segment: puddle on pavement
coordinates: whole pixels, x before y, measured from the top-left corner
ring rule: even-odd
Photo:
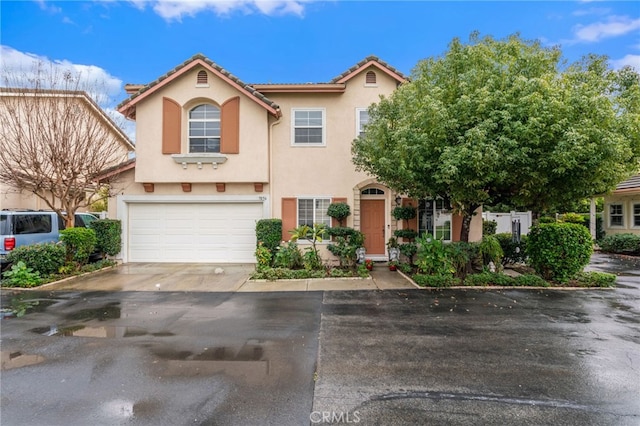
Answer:
[[[120,302],[114,302],[98,308],[84,309],[69,314],[65,317],[70,320],[81,321],[93,320],[94,319],[101,321],[112,319],[117,319],[121,317],[121,308],[118,306]]]
[[[46,310],[46,308],[56,303],[58,300],[48,299],[42,299],[36,298],[26,299],[25,295],[21,294],[13,297],[9,300],[7,304],[0,309],[0,319],[15,317],[20,317],[28,313],[37,312],[42,312]]]
[[[43,362],[45,358],[39,355],[34,355],[24,354],[19,351],[14,352],[4,351],[0,351],[0,370],[4,371],[6,370],[23,367],[36,364]]]
[[[206,348],[198,352],[178,350],[172,347],[150,347],[151,353],[160,359],[159,365],[163,375],[172,376],[193,376],[208,375],[220,373],[235,377],[240,377],[252,382],[261,381],[270,374],[270,361],[264,358],[264,348],[260,345],[246,344],[240,347],[223,346],[219,347]]]
[[[89,327],[82,325],[77,325],[61,327],[55,325],[47,327],[40,327],[29,330],[32,332],[46,336],[86,337],[101,338],[121,338],[143,336],[149,334],[145,329],[135,327],[115,326]],[[166,335],[171,335],[171,333],[166,333]],[[157,334],[151,334],[155,336]]]

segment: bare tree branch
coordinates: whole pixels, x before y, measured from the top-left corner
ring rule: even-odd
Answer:
[[[40,198],[61,217],[65,218],[68,227],[72,227],[75,211],[90,204],[92,196],[118,176],[112,174],[98,182],[97,178],[102,171],[127,160],[129,151],[133,150],[131,143],[119,127],[106,115],[89,95],[99,93],[98,82],[91,84],[82,83],[80,76],[54,69],[46,70],[41,64],[37,64],[31,72],[6,78],[0,92],[0,181],[20,191],[31,192]],[[30,87],[21,87],[11,84],[18,82],[23,85],[26,80]]]

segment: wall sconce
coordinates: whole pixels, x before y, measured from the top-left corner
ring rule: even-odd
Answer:
[[[395,198],[395,200],[396,206],[400,206],[401,200],[402,202],[402,197],[399,195],[398,194]]]

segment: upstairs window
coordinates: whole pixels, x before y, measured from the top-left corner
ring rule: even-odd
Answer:
[[[365,85],[375,85],[377,84],[377,80],[376,73],[372,71],[368,71],[366,74],[365,79]]]
[[[209,104],[203,104],[197,106],[189,111],[189,153],[220,153],[220,110],[217,106]]]
[[[207,71],[202,70],[198,72],[197,77],[197,85],[208,85],[208,76],[206,72]]]
[[[292,109],[292,116],[293,123],[292,128],[292,145],[299,146],[314,146],[325,145],[325,109]]]
[[[369,114],[367,108],[356,108],[356,137],[364,135],[364,129],[365,125],[369,123]]]

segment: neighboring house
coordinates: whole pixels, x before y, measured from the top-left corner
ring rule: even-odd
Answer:
[[[619,184],[613,192],[604,197],[604,218],[603,222],[604,230],[607,235],[611,234],[630,233],[640,235],[640,173]]]
[[[368,120],[367,108],[383,95],[388,96],[407,79],[399,71],[375,57],[368,57],[328,83],[282,84],[247,84],[202,55],[196,55],[148,85],[126,85],[132,96],[118,106],[118,110],[128,118],[136,121],[136,168],[122,174],[127,189],[110,204],[110,217],[117,216],[123,223],[123,261],[128,262],[255,262],[255,222],[262,218],[283,218],[283,240],[288,240],[290,230],[302,224],[323,223],[330,227],[333,223],[326,213],[329,203],[343,201],[350,205],[352,213],[346,224],[362,231],[366,237],[367,257],[386,259],[386,241],[401,224],[391,218],[391,211],[398,203],[420,207],[420,216],[411,224],[414,229],[437,231],[449,239],[458,235],[461,219],[451,215],[440,200],[419,202],[401,197],[365,173],[356,171],[351,159],[351,144]],[[481,217],[479,213],[473,220],[471,240],[481,239]]]
[[[9,106],[23,108],[35,105],[35,102],[54,102],[61,97],[77,99],[77,104],[88,117],[93,117],[97,122],[99,126],[104,126],[105,134],[111,136],[104,139],[119,145],[112,151],[114,158],[114,164],[126,160],[129,154],[135,149],[133,143],[111,118],[83,91],[44,90],[39,88],[37,95],[27,89],[0,88],[0,115]],[[49,210],[50,208],[41,198],[32,193],[25,190],[21,191],[0,180],[0,209],[16,209]],[[27,96],[38,97],[32,102],[13,102],[9,100],[18,96]]]

